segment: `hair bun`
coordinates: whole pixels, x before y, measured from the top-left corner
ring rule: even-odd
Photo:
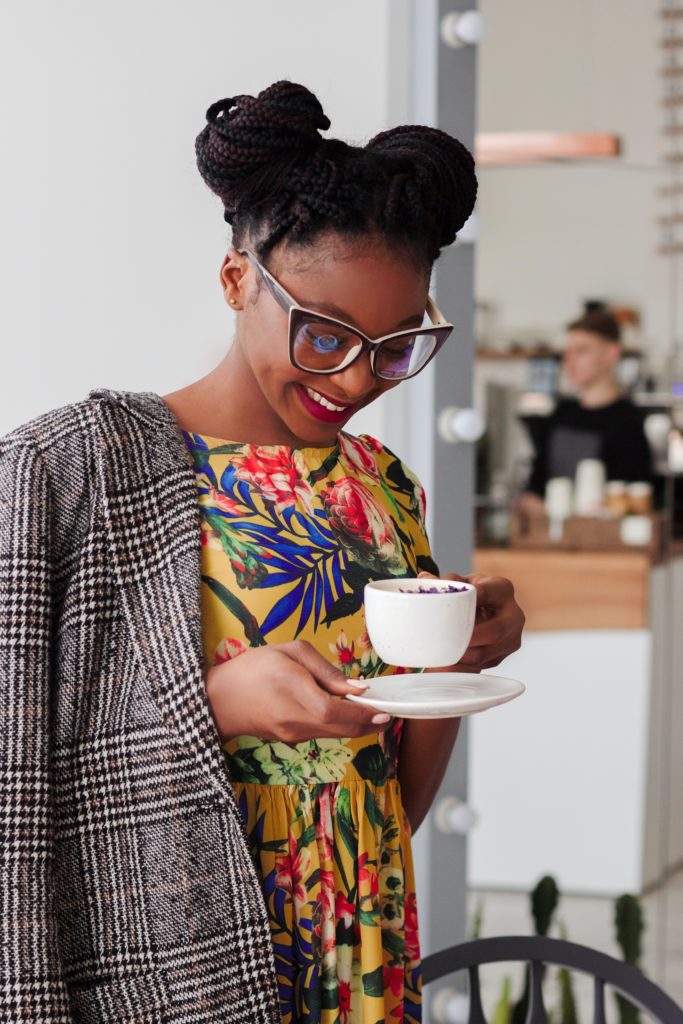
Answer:
[[[451,244],[457,233],[472,213],[477,195],[477,183],[473,156],[459,140],[440,130],[426,126],[405,125],[379,133],[367,145],[367,149],[387,155],[394,164],[395,182],[387,202],[387,215],[391,218],[393,209],[397,210],[401,204],[411,207],[423,217],[427,211],[436,227],[440,247]]]
[[[262,179],[264,173],[275,164],[279,164],[318,148],[322,141],[320,131],[330,128],[330,122],[316,96],[302,85],[280,80],[255,96],[242,95],[217,101],[207,110],[207,124],[196,140],[197,165],[204,181],[223,200],[227,219],[231,220],[238,204],[249,191],[249,179]]]

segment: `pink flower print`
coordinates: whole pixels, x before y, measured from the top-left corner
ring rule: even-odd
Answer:
[[[369,477],[374,481],[378,481],[380,477],[377,461],[372,453],[372,446],[366,442],[372,440],[368,438],[360,439],[340,432],[339,437],[340,450],[342,457],[353,469]],[[375,451],[382,449],[380,445]],[[380,443],[374,442],[375,446]]]
[[[339,1024],[348,1024],[351,1006],[351,982],[338,980],[337,985],[338,1000],[339,1016],[338,1015]]]
[[[331,803],[329,788],[325,787],[321,793],[319,799],[319,818],[315,823],[315,834],[321,862],[328,863],[332,861],[334,850],[334,842]]]
[[[383,986],[385,990],[390,990],[393,996],[397,998],[402,998],[404,989],[404,970],[401,964],[397,965],[385,966],[383,969]]]
[[[343,477],[327,487],[321,494],[331,526],[354,551],[361,561],[378,564],[388,572],[402,569],[399,540],[392,520],[365,485],[352,477]]]
[[[209,508],[215,508],[232,515],[239,515],[241,510],[240,504],[226,494],[216,489],[213,485],[209,484],[207,489],[207,493],[200,495],[199,500],[201,506]]]
[[[218,644],[214,652],[215,664],[219,664],[230,660],[246,652],[248,648],[237,638],[229,637],[225,637]]]
[[[219,538],[209,523],[202,519],[200,526],[200,538],[202,547],[206,546],[220,551],[223,549]]]
[[[300,504],[307,512],[312,513],[313,490],[305,478],[306,466],[300,451],[283,447],[268,447],[249,445],[245,454],[234,456],[234,462],[237,478],[247,482],[260,491],[264,499],[273,502],[279,511]]]
[[[349,901],[343,892],[338,891],[336,896],[335,905],[335,916],[338,921],[343,921],[345,928],[350,927],[354,919],[355,913],[355,905]]]
[[[304,846],[297,852],[297,842],[292,832],[289,833],[289,854],[277,857],[275,865],[276,875],[275,885],[291,894],[296,908],[300,912],[307,902],[307,890],[305,882],[310,872],[312,861],[310,850]]]
[[[406,961],[417,962],[420,958],[420,951],[418,927],[417,902],[415,893],[408,892],[405,898],[404,921],[404,954]]]
[[[343,629],[339,633],[335,644],[328,644],[329,649],[335,656],[335,663],[347,676],[350,675],[355,659],[355,653],[353,641],[350,644]]]

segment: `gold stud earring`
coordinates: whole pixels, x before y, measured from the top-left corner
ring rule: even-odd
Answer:
[[[231,297],[229,301],[231,305],[236,305],[236,299]]]

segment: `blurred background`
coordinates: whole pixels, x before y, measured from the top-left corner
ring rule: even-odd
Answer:
[[[431,539],[441,568],[501,574],[513,578],[530,624],[524,648],[499,670],[528,683],[524,699],[467,722],[434,811],[415,839],[423,944],[428,953],[472,935],[533,931],[529,893],[549,875],[560,893],[549,927],[555,933],[622,956],[614,921],[617,898],[629,893],[644,923],[642,965],[675,999],[683,1000],[683,699],[683,351],[681,256],[683,252],[683,3],[634,0],[483,0],[459,5],[438,0],[347,0],[343,5],[300,0],[119,1],[11,0],[0,7],[0,130],[4,141],[0,205],[1,343],[0,433],[100,386],[166,393],[204,374],[224,355],[233,327],[217,278],[228,239],[220,208],[195,171],[193,142],[212,100],[255,91],[282,77],[302,82],[318,93],[336,135],[357,143],[400,121],[439,125],[476,149],[481,191],[475,215],[440,262],[433,282],[439,304],[456,326],[455,339],[424,374],[391,393],[351,425],[380,437],[415,469],[428,491]],[[623,338],[614,374],[639,415],[652,463],[646,479],[619,482],[593,466],[593,503],[579,511],[577,480],[549,504],[523,504],[536,448],[561,394],[576,394],[561,359],[569,324],[588,308],[612,311]],[[486,1004],[496,1005],[508,975],[514,1000],[522,981],[513,971],[493,969],[484,978]],[[456,991],[444,1011],[426,1001],[431,1020],[458,1020]],[[554,907],[553,889],[546,881],[540,891]],[[577,1000],[591,1000],[579,983]]]

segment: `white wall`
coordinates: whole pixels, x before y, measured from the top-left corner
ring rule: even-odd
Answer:
[[[0,14],[0,134],[4,156],[0,169],[0,276],[3,284],[0,308],[0,434],[47,409],[83,397],[90,388],[100,386],[165,393],[201,376],[220,359],[231,338],[232,323],[218,284],[218,271],[228,236],[219,201],[204,187],[194,164],[194,142],[209,103],[226,95],[255,92],[281,77],[301,81],[317,92],[332,123],[331,135],[361,141],[403,118],[408,95],[404,56],[408,42],[404,2],[348,0],[343,4],[313,0],[202,0],[201,4],[139,0],[106,4],[100,0],[14,0],[3,5]],[[383,436],[383,413],[380,407],[368,411],[357,425]]]
[[[580,312],[583,299],[597,297],[635,306],[642,312],[644,341],[658,354],[669,347],[669,262],[656,253],[661,236],[657,218],[666,212],[656,190],[665,177],[657,167],[663,152],[660,68],[664,60],[658,42],[663,30],[657,4],[635,0],[480,0],[488,31],[479,53],[479,131],[550,130],[612,132],[622,137],[624,156],[604,163],[481,169],[479,208],[483,225],[477,264],[477,298],[494,303],[498,310],[497,340],[502,343],[539,338],[559,340],[563,325]]]

